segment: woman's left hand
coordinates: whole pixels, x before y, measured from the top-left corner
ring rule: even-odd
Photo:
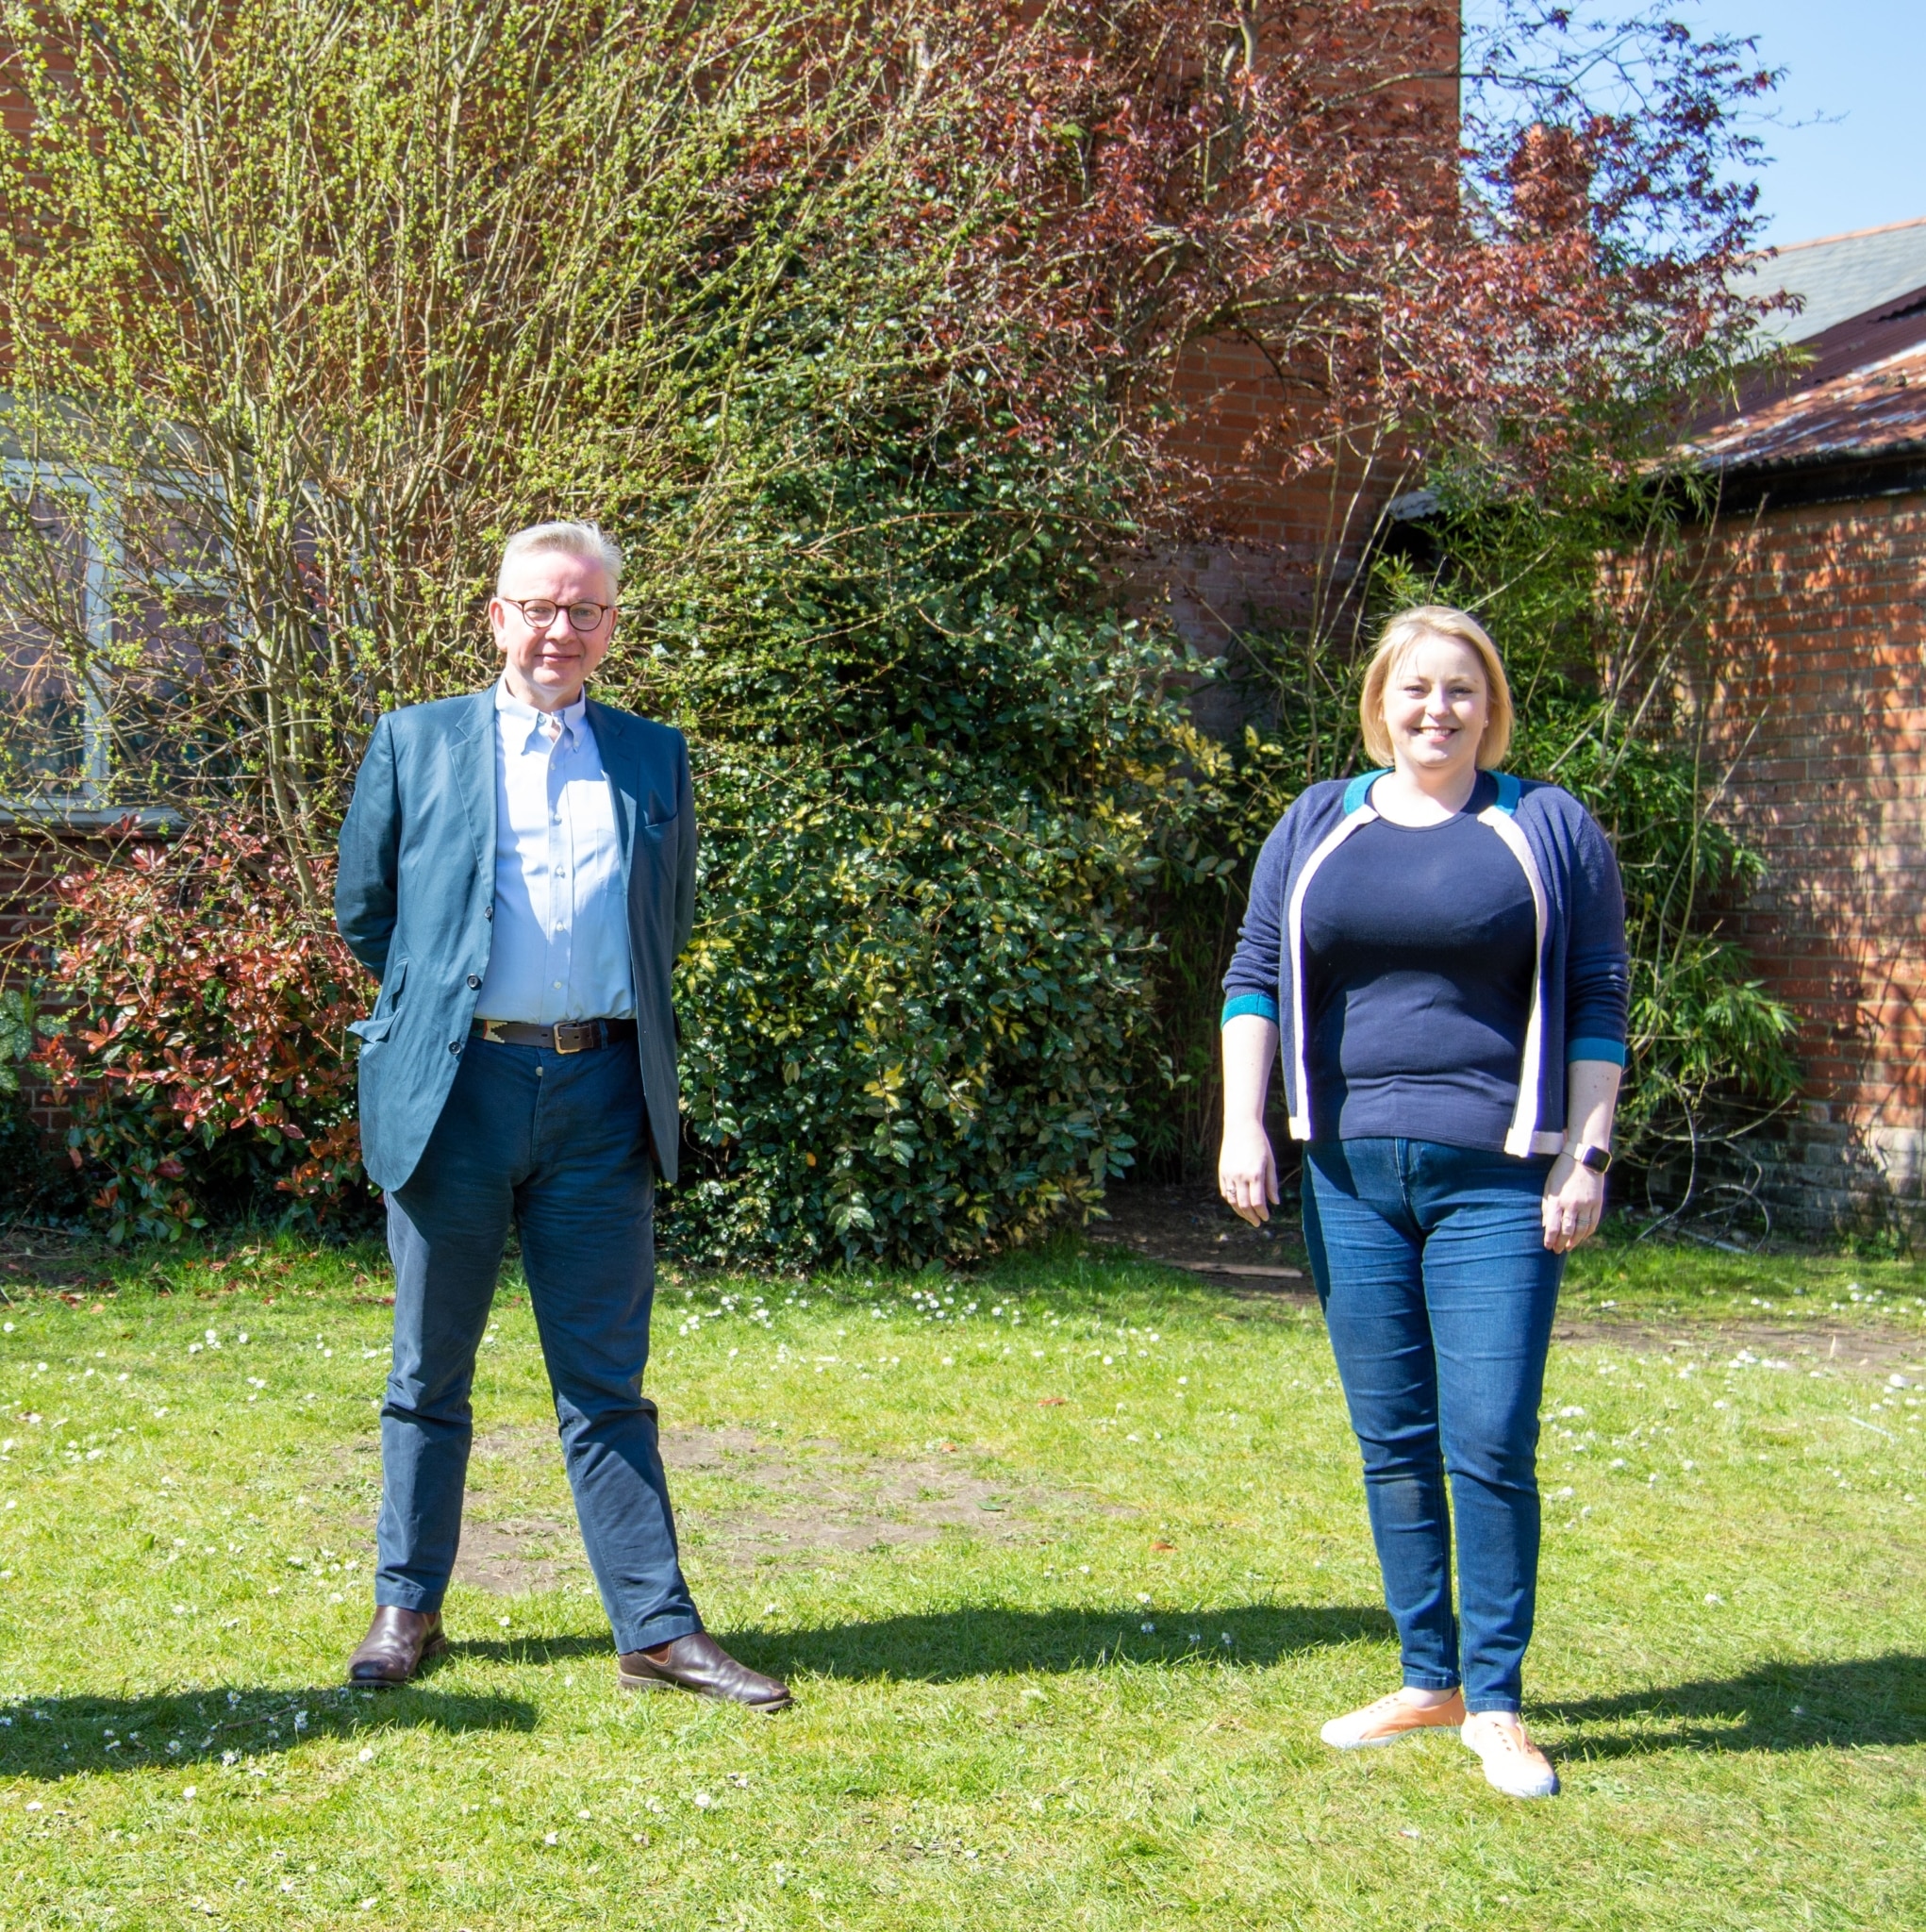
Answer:
[[[1602,1216],[1604,1195],[1604,1177],[1579,1164],[1567,1153],[1560,1153],[1550,1171],[1541,1200],[1545,1247],[1557,1254],[1567,1254],[1596,1232]]]

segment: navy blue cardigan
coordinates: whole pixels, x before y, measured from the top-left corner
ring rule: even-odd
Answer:
[[[1577,1058],[1625,1062],[1629,978],[1621,881],[1614,856],[1601,828],[1576,799],[1557,786],[1497,773],[1498,799],[1478,817],[1513,851],[1532,891],[1537,930],[1537,964],[1521,1062],[1519,1100],[1503,1148],[1519,1158],[1560,1150],[1564,1141],[1567,1062]],[[1309,1140],[1312,1113],[1306,1071],[1302,917],[1304,890],[1325,857],[1355,830],[1377,818],[1368,796],[1381,771],[1311,786],[1298,798],[1268,839],[1257,860],[1239,941],[1224,981],[1224,1019],[1255,1012],[1278,1023],[1292,1138]]]

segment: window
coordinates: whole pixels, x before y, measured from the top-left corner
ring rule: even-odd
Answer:
[[[5,465],[0,501],[0,816],[104,824],[133,814],[143,823],[163,824],[175,814],[166,808],[228,769],[227,747],[208,731],[210,708],[194,698],[224,651],[226,600],[218,584],[221,546],[179,496],[146,487],[111,498],[71,477],[17,462]]]
[[[11,476],[0,529],[0,703],[4,703],[4,736],[0,736],[0,792],[11,806],[35,797],[90,803],[104,793],[108,772],[105,708],[87,673],[93,641],[106,636],[110,623],[104,559],[90,535],[87,496],[79,492],[16,486]]]

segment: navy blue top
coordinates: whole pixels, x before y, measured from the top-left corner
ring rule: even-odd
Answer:
[[[1361,827],[1323,861],[1305,891],[1303,912],[1307,1003],[1307,1052],[1313,1138],[1321,1141],[1398,1135],[1473,1147],[1502,1146],[1515,1109],[1531,999],[1536,922],[1528,882],[1513,853],[1474,814],[1490,805],[1496,785],[1482,773],[1465,811],[1436,825],[1411,829],[1379,819]]]

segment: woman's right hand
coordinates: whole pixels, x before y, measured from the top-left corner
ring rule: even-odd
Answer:
[[[1260,1122],[1250,1121],[1226,1125],[1220,1156],[1220,1190],[1223,1200],[1245,1221],[1254,1226],[1268,1220],[1270,1208],[1280,1202],[1276,1165],[1269,1138]]]

